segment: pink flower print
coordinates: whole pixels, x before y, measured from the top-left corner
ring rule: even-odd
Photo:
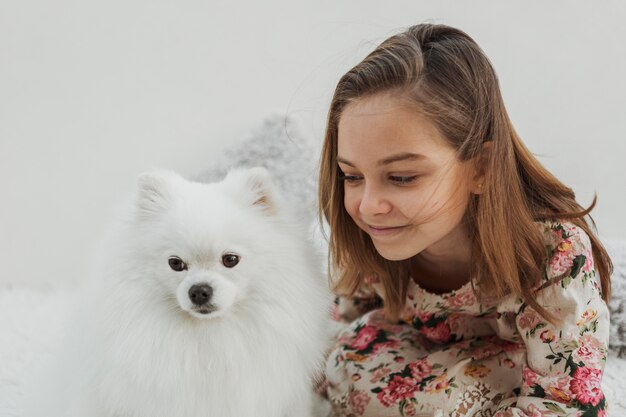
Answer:
[[[553,331],[549,329],[547,329],[542,332],[541,332],[540,336],[541,340],[545,343],[550,343],[554,341],[555,340],[555,336]]]
[[[399,399],[407,399],[412,397],[414,392],[417,390],[417,381],[414,379],[409,377],[403,378],[399,376],[395,376],[389,384],[388,389]]]
[[[363,415],[366,407],[370,403],[370,398],[365,391],[359,390],[354,390],[349,397],[348,402],[353,411],[358,415]]]
[[[377,394],[377,398],[381,404],[385,407],[390,407],[395,404],[397,400],[388,388],[385,388]]]
[[[586,367],[578,367],[574,373],[573,379],[570,382],[570,387],[571,391],[575,396],[578,401],[582,404],[590,404],[595,407],[604,397],[601,387],[601,381],[602,373],[600,370]]]
[[[385,389],[376,395],[379,400],[385,407],[389,407],[397,402],[398,400],[412,398],[413,394],[417,389],[417,381],[412,378],[404,378],[396,374]]]
[[[421,328],[421,333],[427,338],[432,341],[438,343],[445,343],[449,341],[451,337],[451,331],[449,325],[444,321],[438,323],[435,327],[427,327],[425,326]]]
[[[494,356],[499,353],[499,349],[498,349],[493,345],[486,345],[482,346],[477,346],[471,353],[471,358],[476,361],[488,358]]]
[[[507,352],[509,351],[518,349],[518,345],[514,343],[501,340],[496,336],[491,336],[484,339],[485,343],[474,347],[471,351],[471,358],[476,361],[488,358],[496,355],[503,351]]]
[[[391,369],[386,367],[382,367],[373,372],[370,381],[371,383],[375,383],[378,382],[391,373]]]
[[[422,312],[418,311],[416,315],[418,319],[421,323],[425,323],[433,318],[433,314],[432,313]]]
[[[572,355],[575,362],[583,362],[587,367],[594,368],[599,368],[602,360],[605,360],[605,350],[603,345],[597,338],[590,334],[586,334],[579,339],[579,347],[572,352]]]
[[[432,370],[432,366],[427,362],[429,361],[425,358],[412,362],[408,366],[411,374],[418,382],[423,380],[427,376],[431,374]]]
[[[557,230],[550,228],[549,231],[551,235],[551,237],[550,241],[554,244],[563,240],[562,233],[562,231],[561,230]]]
[[[373,347],[373,353],[378,353],[386,349],[396,349],[400,346],[400,342],[397,340],[393,339],[380,343],[376,343]]]
[[[541,318],[535,311],[531,309],[526,309],[523,313],[519,315],[518,320],[519,327],[523,330],[530,330],[542,322]]]
[[[378,335],[378,330],[372,326],[366,325],[360,330],[356,337],[349,346],[351,348],[357,350],[362,350],[366,349],[369,345],[371,343],[375,340]]]
[[[524,387],[528,388],[531,387],[537,383],[538,378],[538,374],[531,369],[527,366],[523,364],[522,375],[523,383]]]
[[[553,272],[553,276],[558,276],[563,274],[567,272],[571,268],[572,264],[571,256],[571,252],[563,251],[556,251],[552,257],[549,262],[551,271]]]
[[[472,305],[475,301],[475,297],[473,292],[470,287],[468,287],[457,293],[451,297],[446,300],[447,305],[452,308],[459,308]]]

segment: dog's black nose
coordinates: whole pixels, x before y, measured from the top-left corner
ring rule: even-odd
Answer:
[[[188,293],[191,301],[194,305],[200,306],[206,304],[210,299],[212,295],[213,291],[212,287],[206,284],[196,284],[190,288]]]

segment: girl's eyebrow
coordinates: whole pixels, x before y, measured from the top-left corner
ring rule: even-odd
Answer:
[[[387,165],[394,162],[403,161],[410,161],[427,159],[428,158],[424,155],[407,152],[402,152],[404,153],[399,153],[388,157],[378,161],[377,164],[379,166]],[[355,167],[353,163],[343,158],[338,156],[336,160],[338,163],[342,163],[351,167]]]

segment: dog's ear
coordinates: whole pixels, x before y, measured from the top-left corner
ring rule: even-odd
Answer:
[[[257,206],[263,210],[266,214],[274,214],[277,210],[276,197],[274,189],[274,185],[270,174],[264,167],[256,167],[252,168],[238,168],[230,170],[223,182],[226,189],[234,197],[244,204],[251,206]]]
[[[181,181],[182,177],[172,171],[160,170],[144,173],[139,175],[137,184],[138,188],[137,208],[142,216],[149,216],[158,213],[167,208],[172,200],[172,193],[176,183]]]

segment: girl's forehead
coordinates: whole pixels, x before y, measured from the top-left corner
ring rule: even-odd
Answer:
[[[347,105],[339,119],[338,132],[338,158],[345,160],[361,160],[369,162],[372,158],[376,160],[383,160],[399,153],[410,153],[422,155],[426,159],[438,160],[454,151],[432,122],[415,107],[407,104],[405,100],[395,99],[387,95],[379,95],[371,97],[364,98]]]

